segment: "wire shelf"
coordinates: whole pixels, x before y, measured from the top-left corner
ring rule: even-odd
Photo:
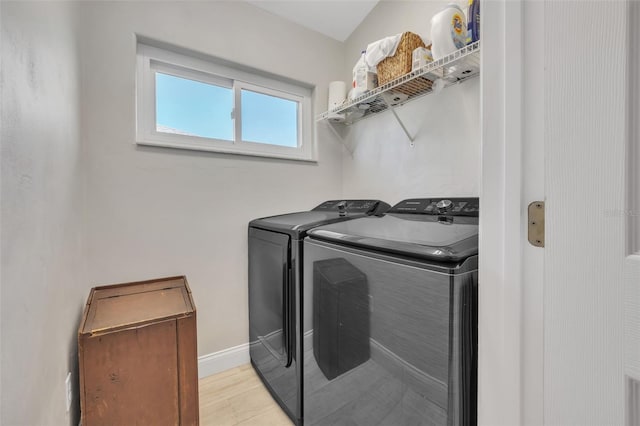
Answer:
[[[337,107],[316,116],[316,121],[328,120],[335,123],[348,125],[377,114],[391,108],[402,105],[412,100],[431,93],[439,86],[443,88],[456,84],[479,75],[480,71],[480,41],[476,41],[438,60],[431,62],[423,67],[399,77],[360,96]],[[336,113],[344,117],[334,119]]]

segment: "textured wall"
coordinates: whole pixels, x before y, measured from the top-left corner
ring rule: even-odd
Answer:
[[[2,255],[1,264],[2,405],[0,423],[4,425],[77,425],[78,402],[76,397],[71,413],[67,415],[65,404],[65,379],[68,370],[73,373],[73,382],[77,383],[76,331],[88,288],[83,278],[84,265],[83,236],[83,189],[82,152],[80,140],[79,85],[75,5],[66,3],[1,2],[2,51],[1,210]]]
[[[380,198],[392,204],[406,198],[434,196],[478,196],[480,187],[480,89],[479,78],[417,100],[398,109],[398,114],[415,140],[415,147],[411,147],[408,139],[390,111],[354,124],[345,139],[345,143],[353,149],[353,154],[345,151],[343,158],[343,196]],[[443,1],[382,1],[375,7],[345,43],[345,69],[340,79],[350,82],[352,69],[361,51],[371,42],[390,35],[411,31],[420,35],[427,40],[430,36],[430,18],[449,2]],[[463,6],[466,2],[456,2]]]
[[[198,310],[199,354],[203,355],[248,342],[247,281],[247,224],[252,218],[312,208],[322,200],[339,197],[341,178],[341,146],[327,136],[325,128],[318,131],[319,159],[318,164],[220,154],[135,146],[135,33],[316,85],[315,112],[326,109],[328,83],[343,70],[342,44],[319,34],[292,24],[244,2],[87,2],[82,5],[82,72],[83,138],[88,154],[88,258],[89,282],[93,285],[179,274],[187,274]]]

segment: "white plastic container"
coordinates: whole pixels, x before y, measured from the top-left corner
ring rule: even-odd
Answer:
[[[354,99],[360,96],[366,92],[375,88],[377,84],[377,73],[372,72],[365,59],[365,51],[363,51],[360,58],[356,63],[353,69],[353,73],[352,90],[349,95],[350,99]]]
[[[454,4],[449,4],[441,11],[432,17],[431,25],[432,53],[435,61],[465,46],[467,37],[467,26],[465,14],[461,8]]]
[[[412,53],[412,71],[414,71],[425,66],[429,63],[433,61],[433,58],[431,50],[423,47],[417,47]]]

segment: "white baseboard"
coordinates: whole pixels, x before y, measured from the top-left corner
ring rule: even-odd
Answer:
[[[234,347],[229,348],[213,353],[198,357],[198,378],[200,379],[226,370],[250,363],[249,343],[245,343]],[[313,329],[304,333],[304,339],[306,347],[310,347],[312,340]]]
[[[306,348],[313,347],[313,329],[311,329],[303,334],[303,347]]]
[[[229,348],[213,353],[201,356],[198,359],[198,375],[199,379],[236,367],[250,363],[249,343],[244,344]]]

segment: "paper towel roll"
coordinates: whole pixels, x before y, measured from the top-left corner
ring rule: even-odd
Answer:
[[[334,81],[329,83],[329,89],[328,110],[331,110],[342,105],[342,104],[346,98],[346,83],[343,81]]]

